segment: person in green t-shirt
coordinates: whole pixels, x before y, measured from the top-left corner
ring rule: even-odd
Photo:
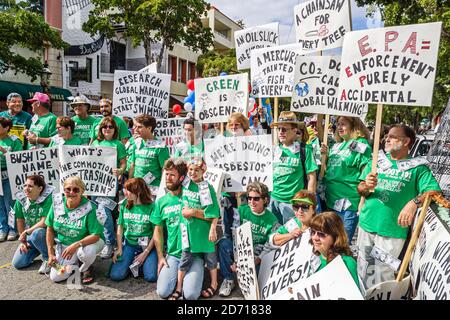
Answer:
[[[23,146],[25,147],[25,138],[22,133],[27,129],[29,129],[32,123],[32,117],[29,113],[22,110],[23,106],[23,102],[22,97],[20,94],[14,92],[7,95],[6,104],[8,109],[0,113],[0,117],[3,117],[11,119],[13,123],[13,126],[11,130],[11,135],[16,135],[20,139]]]
[[[196,121],[192,118],[187,118],[183,124],[183,128],[185,139],[177,144],[175,146],[175,151],[174,158],[180,157],[187,161],[188,161],[192,158],[196,158],[203,157],[204,151],[204,144],[202,138],[202,128],[198,121]]]
[[[97,217],[97,208],[96,204],[88,200],[83,194],[85,190],[85,185],[79,176],[71,176],[64,181],[63,185],[64,191],[64,195],[58,194],[53,194],[53,204],[46,219],[47,231],[48,262],[51,267],[50,275],[50,279],[55,282],[59,282],[67,279],[71,274],[73,270],[77,270],[78,260],[82,263],[79,270],[83,284],[88,284],[94,281],[90,268],[96,259],[96,255],[100,252],[104,245],[103,228]]]
[[[110,272],[110,278],[114,281],[120,281],[126,278],[132,268],[133,276],[137,277],[141,268],[145,280],[149,282],[155,282],[157,279],[157,270],[158,266],[157,253],[154,245],[153,234],[154,226],[150,220],[154,207],[150,191],[144,180],[140,178],[132,178],[127,180],[124,186],[124,192],[125,198],[120,207],[119,216],[117,224],[117,249],[114,254],[113,261]]]
[[[250,220],[252,226],[251,228],[252,232],[253,248],[255,259],[256,270],[258,274],[261,260],[258,256],[262,253],[265,243],[269,240],[269,235],[276,231],[280,226],[274,214],[267,209],[270,199],[269,191],[267,186],[260,182],[253,182],[247,185],[247,193],[248,205],[242,205],[238,208],[240,220],[240,226]],[[218,248],[220,268],[220,273],[224,279],[219,291],[219,296],[229,296],[235,286],[233,273],[236,269],[236,265],[234,261],[233,248],[233,241],[228,238],[222,238],[218,243]]]
[[[69,117],[62,116],[57,118],[56,127],[58,134],[52,137],[50,142],[49,147],[53,147],[61,145],[82,145],[81,140],[73,135],[74,130],[75,126],[75,122]]]
[[[426,165],[426,160],[418,158],[413,159],[409,158],[409,150],[415,141],[415,133],[413,129],[405,125],[393,125],[386,136],[385,148],[386,154],[380,151],[377,164],[377,173],[371,173],[371,161],[366,167],[360,177],[361,182],[358,186],[358,193],[366,199],[360,211],[360,218],[357,243],[359,251],[358,261],[360,277],[366,289],[379,283],[395,279],[394,270],[398,269],[400,262],[399,257],[406,240],[409,228],[413,222],[416,211],[422,204],[427,194],[439,193],[441,190],[431,171]],[[383,257],[387,257],[393,263],[386,263]]]
[[[327,162],[326,172],[323,180],[325,188],[326,205],[329,210],[334,210],[343,220],[345,228],[348,238],[351,244],[358,222],[358,207],[361,198],[357,191],[357,187],[359,183],[359,176],[372,157],[372,149],[369,144],[369,131],[358,117],[348,117],[340,116],[337,120],[337,128],[335,136],[336,142],[331,149],[326,145],[322,144],[321,150],[327,157]]]
[[[158,270],[159,274],[157,282],[157,293],[160,297],[165,299],[172,295],[177,283],[177,279],[178,267],[180,263],[182,250],[182,237],[180,223],[182,220],[182,184],[186,176],[187,170],[187,166],[184,160],[180,158],[169,158],[163,167],[166,180],[166,188],[170,191],[156,201],[154,212],[151,217],[151,222],[155,224],[154,236],[154,240],[158,255]],[[187,272],[183,284],[183,291],[178,295],[183,295],[186,300],[197,300],[201,294],[204,272],[204,263],[202,258],[196,255],[190,268]],[[167,230],[167,255],[164,257],[164,234],[163,230]]]
[[[46,243],[46,230],[45,219],[52,205],[52,195],[54,187],[46,184],[43,177],[39,175],[32,175],[27,177],[22,191],[16,194],[17,200],[14,206],[13,210],[17,223],[20,244],[16,251],[12,260],[13,267],[17,269],[22,269],[31,265],[36,257],[42,255],[43,262],[38,272],[41,274],[46,274],[50,272],[50,267],[47,262],[48,260],[48,249]]]
[[[72,119],[75,123],[75,128],[73,132],[74,137],[80,138],[82,145],[89,145],[90,139],[90,132],[92,127],[96,121],[96,118],[88,114],[91,107],[91,105],[85,97],[78,96],[70,103],[70,107],[74,110],[75,116],[72,117]]]

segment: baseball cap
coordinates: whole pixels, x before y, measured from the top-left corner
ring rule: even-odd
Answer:
[[[48,95],[40,92],[35,92],[35,93],[32,99],[28,99],[27,101],[32,103],[36,101],[38,101],[42,103],[50,103],[50,99]]]

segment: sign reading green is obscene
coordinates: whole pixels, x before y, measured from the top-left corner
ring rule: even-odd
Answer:
[[[231,114],[237,112],[245,115],[247,111],[248,99],[248,74],[243,74],[195,79],[195,89],[196,93],[195,98],[195,118],[204,123],[226,122]]]

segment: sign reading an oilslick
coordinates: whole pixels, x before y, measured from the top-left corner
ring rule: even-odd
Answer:
[[[431,106],[436,69],[437,57],[442,22],[433,23],[399,26],[350,32],[345,36],[343,47],[339,86],[339,99],[343,102],[357,102],[415,106]]]
[[[350,31],[350,16],[348,0],[311,0],[298,5],[294,8],[294,18],[296,29],[296,41],[301,45],[302,49],[310,51],[320,50],[341,47],[344,35]]]
[[[241,30],[235,32],[235,40],[236,54],[237,66],[238,70],[246,69],[250,69],[250,63],[251,51],[255,49],[259,49],[279,45],[279,22],[254,27]]]

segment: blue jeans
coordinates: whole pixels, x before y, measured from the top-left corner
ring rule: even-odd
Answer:
[[[233,244],[232,239],[224,238],[220,240],[217,245],[218,247],[218,254],[220,270],[220,273],[223,278],[229,280],[233,280],[233,273],[231,270],[230,266],[233,264],[234,260]]]
[[[234,212],[233,208],[237,208],[237,198],[234,196],[229,196],[228,199],[231,203],[231,207],[225,208],[227,207],[224,207],[223,212],[223,222],[222,220],[224,231],[224,236],[231,239],[232,237],[232,232],[233,218]]]
[[[285,223],[293,217],[295,216],[295,213],[290,203],[287,203],[281,202],[272,198],[270,203],[269,206],[269,210],[276,216],[279,223],[283,225]]]
[[[350,245],[353,238],[356,228],[358,224],[359,218],[357,214],[357,211],[346,210],[344,211],[335,211],[341,218],[343,221],[345,230],[348,237],[349,243]]]
[[[2,182],[3,192],[3,196],[0,196],[0,232],[8,233],[9,231],[14,232],[16,232],[15,228],[12,229],[12,228],[8,226],[8,215],[11,209],[14,205],[14,203],[12,199],[11,189],[10,188],[9,179],[3,179]]]
[[[116,263],[113,263],[110,272],[110,276],[111,280],[116,281],[120,281],[125,279],[128,275],[130,271],[129,267],[133,262],[135,256],[143,252],[141,246],[136,246],[130,245],[125,239],[122,251],[121,261],[117,261]],[[157,274],[158,262],[156,250],[157,249],[153,248],[140,268],[144,276],[144,280],[150,282],[155,282],[157,279]]]
[[[188,300],[196,300],[200,297],[204,276],[204,264],[203,260],[199,258],[195,258],[190,268],[186,273],[183,283],[183,289],[182,289],[184,298]],[[166,260],[169,266],[165,266],[162,268],[157,281],[157,294],[164,299],[169,297],[173,292],[176,286],[177,282],[178,267],[180,260],[179,258],[173,256],[167,255]]]
[[[12,265],[17,269],[21,269],[27,267],[32,264],[35,258],[42,254],[42,260],[48,260],[48,251],[46,241],[46,228],[38,228],[29,236],[27,236],[27,241],[31,247],[26,254],[20,251],[21,244],[17,249],[13,257],[12,261]]]
[[[105,244],[114,246],[116,243],[116,236],[114,226],[114,221],[112,216],[112,212],[109,208],[105,207],[104,207],[106,214],[106,220],[104,224],[104,230]],[[96,196],[92,196],[92,201],[96,201],[97,197]],[[105,197],[112,200],[114,200],[114,197]]]

